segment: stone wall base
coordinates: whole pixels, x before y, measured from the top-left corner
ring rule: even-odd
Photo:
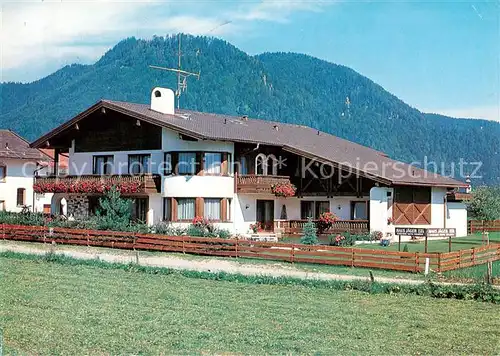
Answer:
[[[88,217],[89,215],[89,200],[87,196],[83,195],[71,195],[68,199],[68,216],[76,219]]]

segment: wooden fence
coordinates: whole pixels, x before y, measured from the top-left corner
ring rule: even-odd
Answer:
[[[328,246],[311,246],[270,242],[259,242],[235,239],[201,238],[182,236],[167,236],[152,234],[137,234],[121,232],[40,227],[35,226],[9,225],[0,225],[0,239],[11,240],[92,246],[126,249],[173,252],[178,252],[201,255],[254,258],[287,261],[292,263],[297,262],[372,268],[418,272],[424,271],[425,261],[429,257],[430,269],[439,272],[482,264],[491,261],[500,260],[500,244],[493,244],[471,249],[448,253],[417,253]]]
[[[471,234],[484,231],[491,232],[500,232],[500,220],[486,221],[475,220],[472,220],[468,221],[468,233]]]
[[[332,226],[327,230],[321,233],[326,235],[339,233],[340,234],[347,232],[353,234],[369,234],[369,220],[340,220],[335,222],[334,222]],[[303,231],[305,224],[309,221],[306,219],[300,220],[275,220],[274,223],[275,229],[283,229],[285,235],[301,235]],[[317,223],[318,219],[313,221]]]

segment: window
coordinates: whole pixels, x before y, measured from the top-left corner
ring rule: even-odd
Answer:
[[[239,162],[239,169],[238,171],[240,175],[247,175],[248,173],[248,169],[247,160],[245,156],[241,156]]]
[[[171,221],[172,219],[172,211],[171,207],[172,199],[170,198],[164,198],[163,201],[163,221]]]
[[[165,153],[164,160],[164,165],[165,169],[164,173],[165,175],[169,175],[172,174],[173,170],[172,163],[172,154],[170,153]]]
[[[0,182],[5,181],[6,175],[6,170],[7,170],[6,166],[4,166],[0,165]]]
[[[105,156],[94,156],[93,159],[93,174],[100,175],[107,175],[112,174],[114,160],[112,155],[107,155]]]
[[[135,221],[146,222],[147,217],[146,215],[148,207],[148,198],[135,198],[130,200],[131,206],[131,218]]]
[[[329,201],[318,201],[316,202],[315,203],[315,218],[319,218],[321,214],[325,213],[330,211],[330,205]]]
[[[17,191],[17,206],[21,206],[25,205],[25,188],[18,188]]]
[[[356,202],[351,202],[351,219],[354,220],[368,220],[368,202],[364,201],[354,201]]]
[[[267,159],[266,155],[261,153],[262,154],[257,155],[255,159],[255,173],[258,175],[266,175],[267,173]]]
[[[205,198],[204,201],[204,217],[210,220],[221,220],[221,200],[223,199],[217,198]]]
[[[195,215],[195,199],[193,198],[180,198],[178,199],[177,200],[177,216],[178,220],[190,220],[194,219]]]
[[[4,200],[0,200],[0,211],[5,211],[5,202]]]
[[[225,221],[231,221],[231,213],[232,203],[232,199],[227,199],[227,203],[226,214]]]
[[[266,166],[267,165],[266,170],[267,168],[267,175],[277,175],[278,161],[275,155],[271,154],[267,156]]]
[[[194,175],[196,171],[196,153],[194,152],[180,152],[178,155],[178,174],[190,175]]]
[[[393,214],[394,224],[405,225],[427,225],[431,224],[431,189],[424,187],[396,187],[395,189],[393,207]]]
[[[51,205],[49,204],[43,204],[43,214],[48,215],[50,215],[51,211]]]
[[[151,173],[150,160],[150,155],[148,154],[138,154],[134,155],[130,155],[128,156],[128,160],[129,174],[138,174]]]
[[[314,201],[301,201],[301,219],[308,219],[309,217],[314,218]]]
[[[222,154],[220,153],[210,153],[208,152],[204,154],[204,169],[207,174],[221,175],[221,170]]]

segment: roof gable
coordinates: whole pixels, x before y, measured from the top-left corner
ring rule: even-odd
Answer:
[[[29,142],[14,132],[10,130],[5,130],[1,129],[0,132],[0,158],[18,159],[29,160],[50,160],[50,158],[39,150],[34,148],[31,148]]]

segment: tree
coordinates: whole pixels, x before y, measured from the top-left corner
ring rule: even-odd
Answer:
[[[120,193],[116,187],[113,187],[105,196],[99,199],[99,206],[97,210],[97,214],[98,224],[100,229],[108,229],[115,230],[118,226],[118,230],[122,230],[124,226],[129,225],[131,217],[131,211],[129,201],[122,198]]]
[[[485,187],[479,187],[475,189],[472,195],[472,199],[468,203],[468,210],[472,218],[483,221],[488,221],[500,219],[500,187]]]
[[[476,188],[472,195],[472,199],[467,203],[469,212],[472,218],[482,221],[483,229],[483,239],[484,237],[485,226],[487,226],[489,221],[500,219],[500,187],[488,187],[485,186]]]
[[[317,230],[315,224],[312,220],[313,219],[309,218],[307,223],[304,226],[303,231],[303,235],[299,241],[303,244],[310,245],[314,245],[318,243],[318,240],[316,232]]]

